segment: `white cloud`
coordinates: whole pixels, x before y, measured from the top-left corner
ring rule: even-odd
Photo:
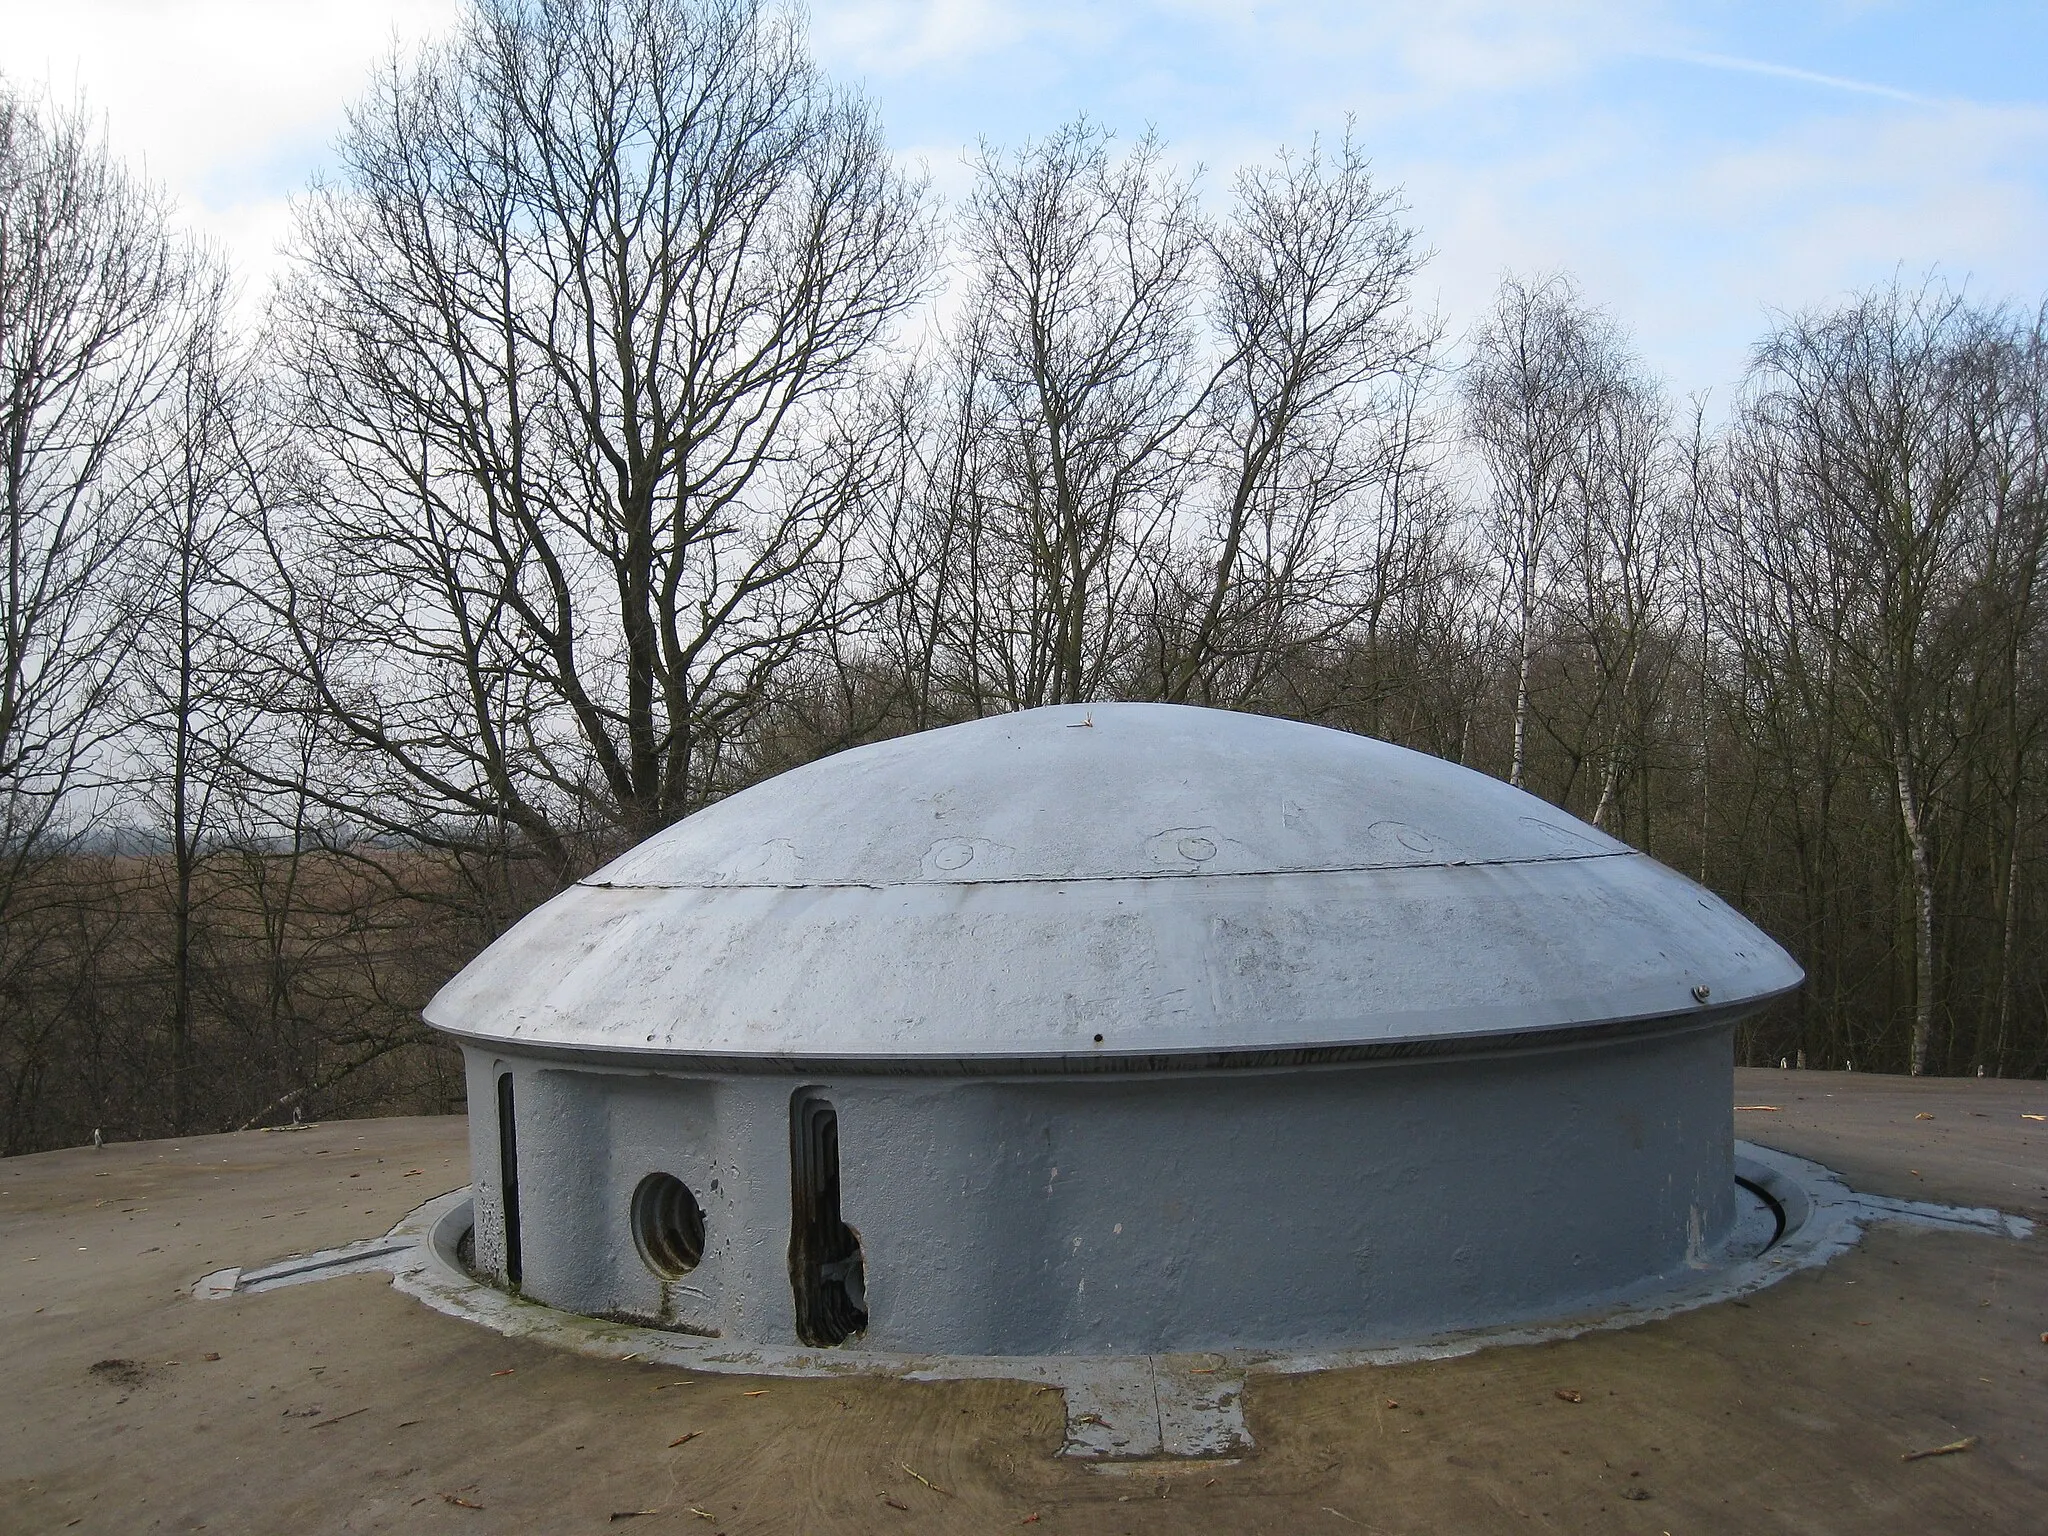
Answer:
[[[175,0],[0,0],[0,71],[19,89],[48,89],[61,101],[82,95],[89,110],[105,120],[115,151],[170,188],[190,222],[231,249],[245,274],[259,277],[273,265],[272,253],[286,226],[288,195],[324,157],[350,101],[362,91],[371,65],[396,43],[407,47],[451,24],[458,0]]]
[[[1566,267],[1638,333],[1650,358],[1682,391],[1731,382],[1772,309],[1822,301],[1891,272],[1934,265],[1989,292],[2035,294],[2048,285],[2048,163],[2038,107],[1987,108],[1914,87],[1912,29],[1945,22],[1902,12],[1821,18],[1867,33],[1812,31],[1790,62],[1772,59],[1757,26],[1717,35],[1697,11],[1614,1],[1449,0],[1427,7],[1372,0],[1344,5],[1158,0],[1114,8],[1118,29],[1108,44],[1071,42],[1072,5],[1003,9],[987,38],[941,23],[948,5],[893,5],[891,15],[924,17],[924,48],[903,51],[879,92],[888,117],[911,116],[919,142],[938,146],[948,126],[1013,142],[1053,127],[1076,96],[1125,132],[1159,123],[1182,163],[1206,162],[1219,195],[1233,167],[1354,119],[1383,179],[1404,185],[1425,239],[1440,252],[1423,281],[1459,325],[1482,309],[1501,271]],[[1837,57],[1901,71],[1898,82],[1830,66]],[[925,150],[942,180],[952,180],[943,150]],[[875,9],[822,5],[821,27],[833,13]],[[1012,89],[1026,58],[1031,89]]]
[[[828,69],[867,82],[908,161],[927,163],[938,191],[963,192],[962,151],[980,136],[1015,144],[1084,109],[1128,135],[1156,122],[1183,163],[1206,162],[1219,202],[1234,167],[1354,118],[1382,179],[1404,185],[1425,239],[1441,253],[1423,282],[1460,324],[1478,312],[1503,268],[1567,267],[1640,334],[1651,357],[1682,389],[1731,379],[1771,306],[1794,307],[1931,263],[1987,292],[2039,296],[2048,278],[2048,107],[1989,107],[1953,99],[1974,76],[1961,64],[1937,91],[1916,76],[1913,29],[1963,25],[1931,10],[1828,8],[1794,58],[1755,25],[1661,0],[1321,0],[812,0],[814,41]],[[287,199],[319,165],[377,58],[449,27],[460,0],[0,0],[0,70],[16,83],[84,95],[106,118],[116,150],[171,186],[190,220],[230,248],[252,288],[261,286],[287,227]],[[1826,43],[1827,27],[1862,28],[1863,51]]]
[[[813,14],[813,39],[820,49],[864,74],[894,76],[937,66],[953,66],[1013,46],[1045,27],[1046,12],[1033,13],[1006,0],[858,0],[854,3],[820,5]]]
[[[1660,54],[1675,61],[1715,69],[1754,74],[1858,94],[1870,95],[1908,103],[1925,104],[1930,98],[1886,85],[1769,62],[1716,53],[1687,50],[1671,50]]]
[[[1635,332],[1648,358],[1682,391],[1733,384],[1773,312],[1835,301],[1852,289],[1935,268],[1983,296],[2038,302],[2048,285],[2048,203],[2037,170],[2048,157],[2048,110],[1943,104],[1904,113],[1878,110],[1820,116],[1746,144],[1688,142],[1665,133],[1632,133],[1628,121],[1593,113],[1579,132],[1486,164],[1441,163],[1405,168],[1426,232],[1442,252],[1432,276],[1459,322],[1476,315],[1500,269],[1569,268]]]

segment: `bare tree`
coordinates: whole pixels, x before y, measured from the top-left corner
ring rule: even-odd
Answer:
[[[862,519],[887,490],[889,423],[865,398],[880,343],[922,289],[927,231],[918,188],[895,172],[870,108],[819,77],[794,17],[747,0],[480,0],[450,41],[407,66],[388,64],[343,136],[341,176],[301,208],[295,274],[277,303],[277,355],[302,453],[292,493],[274,501],[263,532],[275,558],[264,600],[279,634],[273,657],[317,697],[337,750],[375,759],[332,804],[361,822],[451,844],[512,832],[566,879],[584,857],[577,835],[641,837],[712,795],[776,675],[843,617]]]
[[[128,177],[93,136],[81,111],[38,107],[0,91],[0,533],[4,533],[4,581],[0,581],[0,853],[13,867],[34,855],[108,723],[100,713],[133,618],[111,583],[137,518],[131,486],[148,461],[153,413],[175,372],[181,315],[192,273],[191,254],[167,231],[160,195]]]
[[[1584,734],[1574,756],[1598,758],[1591,822],[1608,828],[1627,772],[1645,767],[1652,719],[1660,703],[1673,648],[1662,642],[1672,629],[1677,477],[1668,410],[1661,390],[1617,340],[1594,357],[1594,395],[1571,471],[1573,489],[1556,551],[1568,627],[1581,637],[1592,658],[1595,682],[1584,715]]]
[[[1984,416],[1989,504],[1983,567],[1982,617],[1995,661],[1982,669],[1993,690],[1998,721],[1995,769],[2003,850],[1992,862],[1998,937],[1992,1039],[1976,1053],[2002,1076],[2015,1033],[2021,941],[2029,893],[2025,879],[2028,849],[2038,838],[2042,820],[2035,773],[2048,742],[2048,703],[2039,666],[2048,636],[2048,305],[1991,341],[1986,360],[1993,378]]]
[[[893,646],[973,712],[1123,694],[1245,705],[1273,686],[1287,649],[1328,644],[1384,598],[1412,517],[1430,498],[1432,449],[1421,387],[1438,331],[1409,308],[1409,285],[1422,256],[1394,193],[1377,186],[1353,138],[1241,174],[1232,216],[1213,225],[1151,136],[1119,156],[1108,132],[1084,120],[1008,155],[984,145],[962,232],[968,282],[936,382],[923,395],[913,519],[904,527]]]
[[[961,235],[970,271],[964,317],[954,341],[945,429],[959,440],[932,455],[943,468],[940,537],[962,564],[953,629],[966,646],[958,664],[969,696],[1007,709],[1094,698],[1128,669],[1138,637],[1135,622],[1146,575],[1194,472],[1190,423],[1206,394],[1195,327],[1204,232],[1190,181],[1167,168],[1159,141],[1148,136],[1117,157],[1108,132],[1082,119],[1008,156],[983,145]]]
[[[1239,173],[1233,216],[1208,239],[1213,269],[1212,323],[1220,366],[1201,406],[1199,458],[1206,475],[1192,558],[1175,566],[1154,611],[1164,633],[1162,698],[1222,702],[1258,697],[1267,671],[1289,644],[1322,645],[1384,602],[1392,554],[1419,499],[1428,463],[1418,432],[1421,379],[1439,337],[1438,326],[1411,313],[1408,289],[1424,257],[1394,192],[1376,185],[1360,145],[1348,131],[1340,144]]]
[[[1492,498],[1488,528],[1503,563],[1517,649],[1509,782],[1521,787],[1525,777],[1532,674],[1539,640],[1538,624],[1557,526],[1574,488],[1574,466],[1601,403],[1602,379],[1599,365],[1607,323],[1585,305],[1573,283],[1559,275],[1532,283],[1512,275],[1504,278],[1493,307],[1476,332],[1464,383],[1469,434],[1492,478]]]
[[[1857,828],[1842,810],[1857,798],[1857,728],[1841,648],[1849,592],[1837,585],[1810,583],[1814,572],[1796,489],[1770,436],[1740,414],[1694,477],[1702,520],[1696,536],[1702,622],[1701,687],[1710,699],[1713,742],[1701,753],[1701,797],[1740,792],[1722,818],[1736,842],[1725,867],[1728,878],[1767,878],[1771,865],[1787,868],[1783,883],[1796,893],[1796,906],[1780,915],[1777,929],[1804,960],[1810,976],[1796,1006],[1801,1018],[1793,1049],[1814,1049],[1817,1061],[1869,1056],[1857,964],[1852,958],[1856,873],[1848,850]],[[1716,748],[1735,759],[1732,765],[1714,762]]]
[[[252,408],[246,364],[227,329],[225,275],[216,269],[207,288],[197,294],[174,382],[157,417],[158,450],[135,490],[145,514],[132,548],[140,616],[123,688],[135,795],[123,819],[145,806],[166,848],[142,863],[163,878],[162,904],[168,921],[166,971],[168,1129],[180,1135],[195,1126],[201,931],[207,902],[202,876],[236,812],[240,781],[236,765],[265,685],[248,674],[247,655],[236,632],[234,568],[251,491],[242,431]]]
[[[96,927],[73,910],[84,892],[47,865],[90,820],[96,802],[84,775],[107,755],[120,721],[108,704],[139,612],[123,579],[141,507],[134,488],[151,460],[156,412],[176,371],[179,341],[198,265],[190,246],[169,232],[162,195],[123,172],[80,109],[27,101],[0,85],[0,1057],[11,1084],[10,1123],[19,1125],[32,1085],[44,1068],[48,1008],[29,1002],[26,989],[71,984],[37,976],[45,964],[67,967]]]
[[[1900,832],[1911,867],[1914,996],[1910,1064],[1915,1075],[1926,1071],[1936,1011],[1936,884],[1928,805],[1943,751],[1932,723],[1971,647],[1941,633],[1943,615],[1956,612],[1984,511],[1986,373],[1981,365],[1984,318],[1949,291],[1930,284],[1915,291],[1893,285],[1845,307],[1789,319],[1760,347],[1747,417],[1778,477],[1780,522],[1764,533],[1782,552],[1787,596],[1828,628],[1849,686],[1857,691],[1874,749],[1889,769]]]

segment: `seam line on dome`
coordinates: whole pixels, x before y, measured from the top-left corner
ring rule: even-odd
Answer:
[[[1156,880],[1201,881],[1289,876],[1367,873],[1419,869],[1475,869],[1649,856],[1638,850],[1627,848],[1535,856],[1431,862],[1396,862],[1335,866],[1218,871],[1195,869],[1100,874],[999,876],[974,879],[928,879],[885,881],[831,880],[728,881],[580,880],[578,886],[596,890],[818,890],[822,889],[885,890],[954,886],[985,886],[1106,883]]]

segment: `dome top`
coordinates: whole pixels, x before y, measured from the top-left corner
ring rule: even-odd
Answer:
[[[800,767],[727,798],[650,838],[521,921],[443,989],[426,1011],[430,1023],[474,1040],[718,1062],[1029,1069],[1182,1064],[1273,1053],[1360,1054],[1433,1042],[1457,1047],[1567,1028],[1724,1017],[1798,984],[1799,969],[1773,942],[1708,892],[1550,805],[1487,776],[1385,742],[1295,722],[1184,706],[1098,703],[1013,713],[863,747]]]
[[[651,837],[584,881],[598,887],[857,886],[1308,872],[1627,854],[1627,846],[1490,777],[1374,739],[1270,717],[1158,703],[1034,709],[907,736],[822,759],[749,788]]]

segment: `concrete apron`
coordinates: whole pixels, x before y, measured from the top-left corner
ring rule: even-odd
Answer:
[[[191,1295],[202,1302],[352,1274],[386,1272],[397,1288],[445,1314],[589,1356],[715,1373],[804,1377],[864,1374],[919,1380],[1007,1379],[1031,1382],[1065,1397],[1066,1436],[1061,1455],[1094,1463],[1104,1473],[1175,1457],[1190,1467],[1232,1459],[1252,1446],[1242,1413],[1243,1381],[1254,1372],[1286,1374],[1454,1357],[1492,1346],[1544,1342],[1637,1325],[1755,1292],[1801,1270],[1822,1266],[1854,1245],[1871,1222],[1887,1221],[2018,1239],[2032,1234],[2032,1222],[1992,1209],[1947,1206],[1857,1193],[1821,1164],[1738,1141],[1735,1169],[1743,1200],[1737,1232],[1724,1263],[1702,1267],[1696,1278],[1570,1316],[1470,1330],[1428,1339],[1319,1352],[1226,1351],[1202,1354],[1115,1356],[915,1356],[859,1350],[744,1345],[562,1312],[515,1296],[475,1279],[458,1254],[474,1219],[469,1188],[454,1190],[416,1208],[384,1236],[251,1268],[218,1270],[196,1282]]]

